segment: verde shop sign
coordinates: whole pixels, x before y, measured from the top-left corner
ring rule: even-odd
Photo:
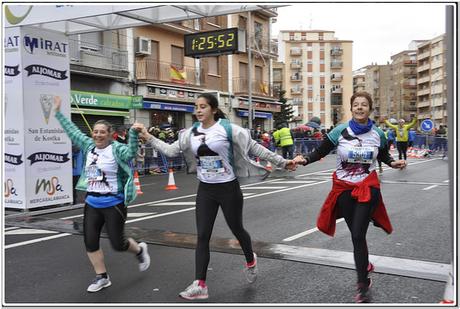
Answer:
[[[106,94],[90,92],[79,91],[75,91],[71,90],[71,104],[81,106],[87,107],[91,107],[123,109],[138,109],[142,108],[143,102],[143,96],[127,96]]]

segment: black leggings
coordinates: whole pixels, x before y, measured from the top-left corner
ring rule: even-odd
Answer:
[[[195,255],[196,259],[196,279],[205,280],[210,257],[209,243],[213,227],[218,211],[220,205],[222,209],[225,219],[232,232],[238,240],[243,251],[247,262],[249,263],[253,261],[253,253],[250,235],[243,227],[242,219],[243,201],[243,195],[238,181],[236,179],[230,182],[217,184],[209,184],[200,182],[196,199],[196,214],[197,238],[197,243]]]
[[[397,142],[397,148],[399,155],[399,160],[403,159],[404,157],[404,160],[407,160],[407,154],[408,142]]]
[[[379,202],[380,190],[375,188],[371,188],[371,200],[366,203],[360,203],[351,197],[351,190],[344,191],[339,197],[337,201],[341,214],[344,218],[351,233],[354,251],[354,259],[356,268],[358,275],[358,283],[366,283],[368,274],[367,269],[369,261],[368,258],[368,250],[366,240],[366,235],[372,214],[376,207],[378,202]]]
[[[114,250],[119,251],[125,251],[129,248],[129,243],[124,233],[124,227],[127,215],[127,209],[123,203],[112,207],[104,208],[94,208],[87,204],[85,204],[84,213],[84,241],[87,252],[94,252],[99,250],[99,244],[101,231],[104,224],[111,244]]]

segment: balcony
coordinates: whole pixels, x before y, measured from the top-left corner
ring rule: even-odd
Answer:
[[[333,56],[339,56],[343,54],[343,50],[342,48],[334,47],[332,49],[331,47],[330,54]]]
[[[406,89],[416,89],[417,87],[417,85],[413,83],[412,83],[407,82],[403,83],[403,88]]]
[[[430,76],[428,75],[429,76],[419,77],[417,81],[418,84],[422,84],[425,83],[430,82]]]
[[[302,68],[302,62],[291,62],[290,67],[291,69],[295,69]]]
[[[343,61],[331,61],[330,66],[331,64],[331,68],[342,68],[343,66]]]
[[[301,105],[303,104],[303,100],[299,98],[295,98],[292,100],[292,104],[295,105]]]
[[[417,110],[417,106],[406,106],[408,105],[404,106],[404,111],[409,112],[416,112]]]
[[[414,69],[410,69],[412,70],[404,70],[403,72],[403,76],[407,78],[408,77],[413,77],[414,75],[414,78],[417,74],[417,71]]]
[[[417,64],[417,60],[404,60],[404,62],[403,62],[405,66],[416,66]]]
[[[331,75],[331,81],[338,82],[342,81],[343,77],[341,74],[337,74],[335,73]],[[357,85],[360,83],[355,84]]]
[[[420,60],[430,57],[431,53],[430,54],[430,50],[422,52],[418,54],[417,55],[417,60]]]
[[[302,81],[303,77],[302,74],[298,73],[296,73],[290,76],[290,80],[293,82],[298,82]]]
[[[266,82],[258,80],[252,80],[252,95],[271,97],[273,92],[273,86]],[[249,79],[245,78],[238,77],[233,79],[233,91],[235,95],[248,94],[249,92]]]
[[[299,88],[301,87],[297,88],[291,88],[290,90],[291,94],[302,94],[303,92],[303,88]]]
[[[432,70],[438,68],[443,67],[444,64],[442,59],[438,60],[435,60],[431,62],[431,68]]]
[[[431,101],[422,101],[417,103],[417,108],[421,108],[428,107],[431,105],[430,102]]]
[[[430,88],[423,88],[425,89],[421,89],[417,91],[417,96],[429,95],[430,93]]]
[[[342,94],[335,94],[331,95],[331,105],[336,106],[341,106],[343,104],[342,99]]]
[[[331,93],[334,94],[342,94],[343,92],[343,88],[334,88],[336,89],[331,89]]]
[[[431,114],[429,113],[420,113],[417,115],[417,119],[429,119],[431,118]]]
[[[430,69],[430,65],[428,62],[427,64],[421,65],[418,67],[417,68],[417,72],[419,73],[423,71],[429,70]]]
[[[95,71],[88,68],[100,69],[101,70],[93,73],[106,74],[116,77],[128,77],[128,53],[126,50],[122,50],[92,43],[86,45],[92,45],[85,48],[82,43],[76,40],[69,40],[70,63],[73,71],[81,70],[89,73]]]
[[[298,48],[291,48],[290,51],[290,55],[293,56],[301,56],[302,54],[302,49]]]
[[[219,87],[215,88],[208,87],[205,77],[204,70],[202,69],[197,70],[195,67],[183,66],[180,68],[170,63],[157,61],[149,59],[136,59],[136,76],[137,80],[146,82],[151,81],[157,81],[168,82],[176,84],[189,85],[197,86],[219,90],[223,90]]]

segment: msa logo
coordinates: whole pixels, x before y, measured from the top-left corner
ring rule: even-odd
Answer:
[[[36,196],[39,192],[45,192],[50,196],[54,195],[57,191],[59,191],[63,192],[62,186],[60,185],[58,177],[54,176],[49,180],[45,179],[37,179],[36,184],[35,192]]]
[[[7,198],[8,198],[13,195],[16,196],[17,196],[16,190],[14,186],[13,180],[11,179],[7,179],[5,182],[5,190],[4,197]]]
[[[23,44],[24,48],[28,53],[33,54],[36,49],[46,50],[47,54],[58,56],[66,56],[67,52],[67,48],[68,44],[38,37],[32,37],[26,34],[23,39]]]
[[[7,76],[13,77],[18,75],[20,74],[19,65],[13,66],[9,66],[5,65],[4,68],[4,75]]]

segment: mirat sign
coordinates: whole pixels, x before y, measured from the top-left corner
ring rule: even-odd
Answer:
[[[47,39],[40,37],[36,37],[28,35],[25,35],[23,39],[23,44],[24,48],[28,53],[32,54],[38,49],[44,50],[54,55],[63,55],[67,54],[68,44],[66,43],[50,40],[52,39]]]

